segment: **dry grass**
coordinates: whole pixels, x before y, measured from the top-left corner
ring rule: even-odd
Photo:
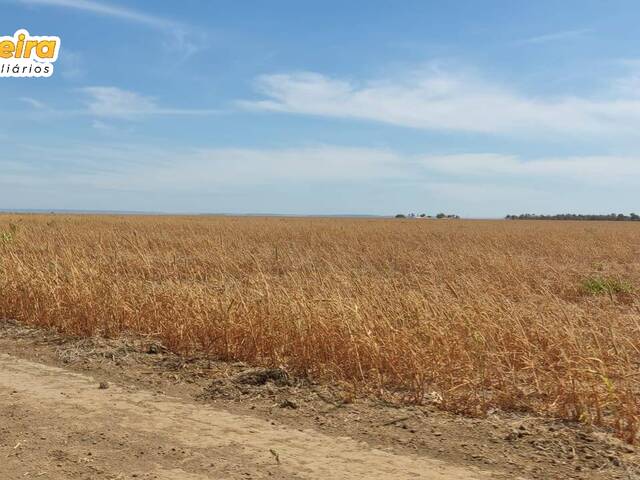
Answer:
[[[635,437],[639,419],[640,303],[634,287],[640,286],[640,227],[629,223],[378,220],[182,217],[121,217],[0,215],[0,315],[55,328],[70,334],[115,336],[126,331],[155,335],[174,351],[205,354],[269,365],[281,365],[300,374],[352,383],[353,387],[409,400],[441,399],[443,408],[479,415],[491,408],[527,411],[613,426],[628,441]]]

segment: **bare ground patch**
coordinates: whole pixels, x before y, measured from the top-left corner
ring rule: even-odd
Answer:
[[[640,474],[640,462],[634,448],[616,439],[610,431],[557,420],[493,411],[484,418],[471,418],[443,412],[436,403],[417,406],[400,405],[390,400],[364,396],[352,391],[348,385],[327,385],[295,377],[280,369],[260,369],[238,362],[232,363],[201,357],[176,356],[151,338],[134,337],[111,340],[99,338],[71,339],[44,330],[26,327],[15,322],[0,322],[0,352],[87,374],[95,379],[95,389],[101,383],[131,392],[146,391],[170,395],[196,404],[212,406],[234,414],[252,417],[297,430],[315,431],[336,439],[349,437],[368,446],[397,454],[430,458],[466,468],[478,468],[491,473],[492,478],[517,478],[636,479]],[[56,438],[57,425],[46,425],[40,438],[36,435],[29,442],[44,443],[54,464],[74,464],[68,472],[85,472],[93,462],[64,447],[69,438]],[[20,444],[20,417],[20,400],[4,404],[3,421],[0,427],[0,451],[15,460],[15,455],[26,455],[25,445]],[[186,461],[167,445],[160,455],[166,467]],[[88,437],[87,442],[101,442],[99,434]],[[74,435],[81,435],[83,425],[79,425]],[[33,458],[34,466],[43,459]]]

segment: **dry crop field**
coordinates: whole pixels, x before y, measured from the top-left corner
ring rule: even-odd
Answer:
[[[629,441],[638,429],[640,341],[640,225],[619,222],[470,221],[422,220],[26,215],[0,215],[0,315],[71,334],[115,336],[125,333],[153,335],[174,351],[283,367],[296,374],[349,384],[356,394],[366,392],[408,402],[437,401],[446,410],[479,415],[493,408],[534,413],[609,425]]]

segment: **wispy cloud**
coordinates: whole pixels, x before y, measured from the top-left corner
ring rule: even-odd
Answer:
[[[114,133],[117,131],[115,127],[101,120],[97,119],[93,120],[91,124],[92,128],[100,132],[108,134]]]
[[[153,99],[134,92],[128,91],[114,87],[102,86],[97,86],[93,87],[86,87],[80,90],[85,94],[85,103],[90,114],[101,117],[116,117],[129,118],[142,115],[148,115],[159,110],[159,108]]]
[[[488,181],[509,186],[513,181],[528,183],[534,179],[556,183],[614,187],[624,185],[637,185],[640,180],[640,156],[616,156],[612,155],[522,158],[518,156],[498,153],[470,153],[439,155],[402,153],[396,150],[332,145],[317,145],[286,148],[165,148],[141,145],[116,144],[109,145],[73,144],[68,146],[53,147],[25,146],[14,160],[14,165],[38,163],[43,166],[64,164],[72,166],[60,172],[60,176],[111,188],[160,189],[185,189],[224,185],[243,186],[275,183],[279,185],[300,182],[365,182],[370,180],[430,182],[437,178],[441,181],[454,182],[465,180],[471,183],[481,184]],[[46,163],[41,153],[46,150]],[[105,127],[97,123],[96,128]]]
[[[46,108],[46,105],[42,102],[33,98],[29,97],[20,97],[19,100],[25,103],[31,107],[38,110]]]
[[[32,113],[37,113],[41,118],[60,117],[77,117],[88,116],[96,120],[102,119],[123,120],[142,120],[154,116],[200,116],[224,114],[228,111],[217,109],[206,109],[170,107],[160,104],[156,98],[131,91],[112,86],[90,86],[72,90],[79,103],[76,108],[58,108],[52,104],[47,104],[37,98],[27,97],[21,97],[17,99],[31,107]],[[105,124],[93,122],[99,130]]]
[[[171,28],[177,24],[166,19],[124,7],[91,0],[17,0],[21,3],[29,5],[38,5],[68,8],[85,11],[90,13],[118,18],[129,21],[143,24],[158,28]]]
[[[596,96],[571,96],[545,97],[527,95],[495,82],[491,82],[468,74],[444,71],[436,68],[409,73],[402,78],[376,79],[360,82],[331,77],[311,72],[274,74],[258,77],[255,88],[264,96],[258,99],[238,102],[242,109],[368,120],[417,129],[471,132],[500,135],[539,136],[619,135],[635,136],[640,128],[640,98],[636,95],[625,95],[612,84],[609,90]]]
[[[65,8],[77,10],[96,15],[114,18],[161,30],[170,35],[179,46],[183,56],[188,56],[200,49],[205,37],[204,33],[177,21],[126,7],[93,0],[15,0],[25,5]]]
[[[593,32],[593,29],[588,29],[579,29],[560,31],[527,38],[519,41],[518,44],[539,44],[558,41],[577,39]]]
[[[38,205],[25,192],[71,192],[84,206],[95,200],[101,208],[148,209],[174,211],[178,208],[176,199],[210,198],[217,195],[216,203],[198,203],[200,210],[209,210],[248,211],[304,213],[315,212],[393,212],[426,204],[435,209],[447,209],[474,215],[502,215],[516,212],[599,211],[632,208],[624,198],[632,196],[640,180],[640,157],[593,156],[524,158],[496,153],[470,153],[451,155],[405,154],[394,150],[326,145],[318,145],[287,148],[215,148],[199,149],[125,144],[116,141],[111,145],[82,144],[35,146],[27,144],[13,154],[6,149],[0,161],[0,199],[10,205],[16,194],[25,204],[41,208],[52,203],[49,195]],[[291,201],[291,190],[320,191],[328,184],[333,195],[321,195],[305,205]],[[419,203],[407,205],[406,198],[398,203],[393,200],[399,191],[410,192],[407,198]]]
[[[470,153],[456,155],[422,156],[419,161],[427,170],[457,177],[482,177],[496,180],[510,178],[530,179],[535,178],[546,178],[556,182],[571,183],[620,185],[625,184],[637,185],[640,180],[640,156],[593,155],[558,157],[544,157],[525,160],[515,155],[488,153]]]
[[[86,113],[96,117],[107,117],[125,119],[136,119],[156,115],[207,115],[221,113],[219,110],[170,108],[160,106],[154,98],[130,91],[111,86],[93,86],[80,89],[85,97]]]
[[[56,72],[61,74],[65,79],[78,81],[83,79],[86,76],[87,72],[84,66],[84,62],[83,55],[79,52],[73,51],[67,48],[65,48],[60,51],[60,56],[57,62],[58,67],[57,67]]]
[[[369,179],[388,179],[400,175],[403,158],[395,153],[385,150],[327,145],[282,149],[215,148],[211,149],[170,149],[147,146],[129,145],[102,146],[81,144],[62,147],[45,147],[32,146],[22,149],[18,158],[11,164],[0,159],[0,167],[6,168],[6,174],[24,175],[24,181],[40,182],[53,175],[60,181],[81,185],[89,185],[99,188],[179,191],[218,188],[222,186],[246,186],[279,183],[343,181],[363,181]],[[34,163],[41,165],[42,175],[35,174],[28,166]],[[55,166],[63,164],[68,167],[63,171]],[[47,151],[46,162],[42,161],[43,151]]]

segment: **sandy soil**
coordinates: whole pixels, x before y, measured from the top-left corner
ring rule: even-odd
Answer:
[[[608,432],[549,420],[496,412],[485,419],[471,419],[444,414],[435,405],[401,407],[372,399],[354,399],[345,387],[318,384],[288,377],[286,372],[173,355],[149,339],[67,339],[50,332],[27,328],[13,322],[0,322],[0,479],[168,479],[174,480],[281,478],[403,479],[413,478],[436,479],[536,478],[639,479],[638,457],[633,448],[618,441]]]
[[[473,469],[454,466],[430,458],[395,454],[371,448],[346,437],[332,437],[310,430],[298,430],[249,416],[236,415],[223,410],[141,390],[134,391],[116,386],[98,385],[91,377],[1,354],[0,359],[0,387],[3,391],[0,403],[11,428],[20,432],[9,459],[9,477],[16,478],[46,476],[50,478],[86,478],[87,473],[105,474],[114,478],[131,477],[184,480],[230,478],[342,478],[346,479],[385,478],[411,479],[420,477],[436,480],[480,479],[486,477]]]

